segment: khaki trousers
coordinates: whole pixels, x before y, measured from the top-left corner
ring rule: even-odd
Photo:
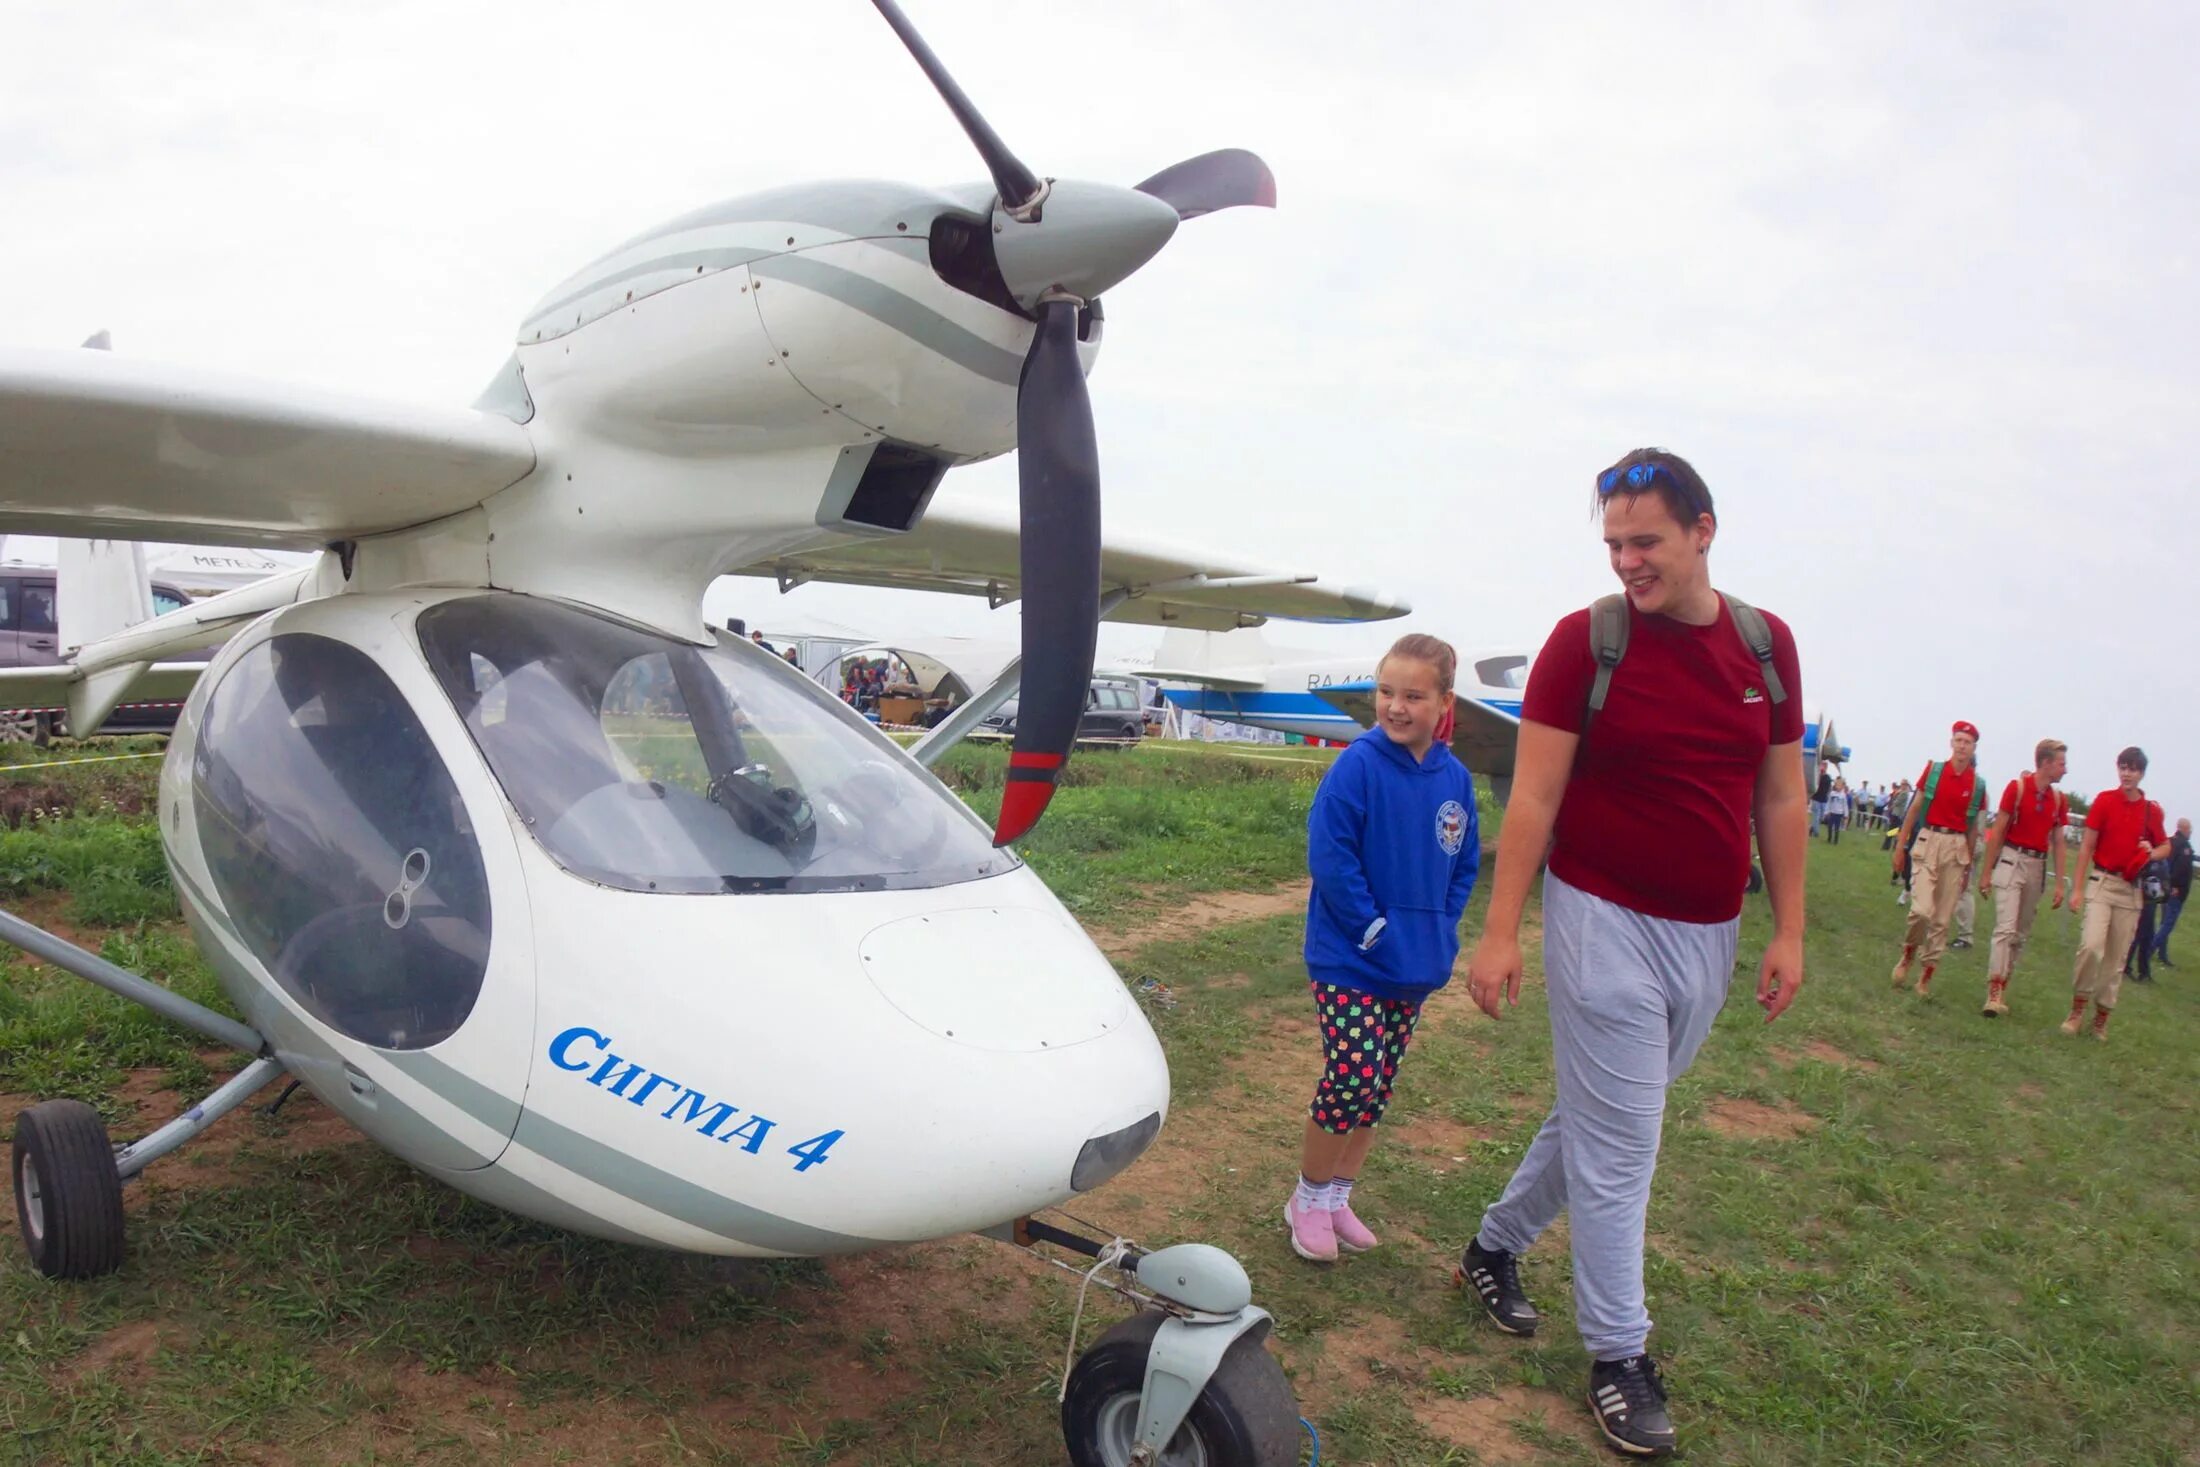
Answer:
[[[1903,940],[1924,965],[1936,964],[1945,951],[1949,924],[1968,874],[1967,841],[1962,834],[1928,829],[1919,835],[1909,857],[1912,864],[1911,902]]]
[[[2005,847],[1990,878],[1996,905],[1988,976],[2008,980],[2025,947],[2043,894],[2046,857]]]
[[[2120,993],[2122,960],[2131,948],[2144,901],[2137,887],[2121,879],[2096,871],[2088,881],[2080,944],[2075,965],[2074,994],[2094,1001],[2101,1010],[2114,1010]]]

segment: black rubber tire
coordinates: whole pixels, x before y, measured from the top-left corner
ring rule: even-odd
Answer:
[[[10,1173],[16,1200],[18,1223],[33,1264],[46,1276],[58,1279],[89,1279],[113,1272],[122,1265],[125,1224],[120,1178],[106,1127],[93,1107],[78,1101],[54,1100],[32,1106],[17,1116]],[[39,1224],[35,1226],[27,1174],[37,1177]]]
[[[1266,1328],[1257,1328],[1235,1341],[1168,1447],[1177,1450],[1194,1433],[1211,1467],[1297,1467],[1305,1440],[1298,1407],[1281,1366],[1264,1347]],[[1134,1403],[1142,1391],[1151,1342],[1167,1315],[1151,1309],[1111,1328],[1076,1362],[1062,1407],[1063,1430],[1074,1467],[1125,1467],[1124,1460],[1108,1452],[1100,1436],[1101,1423],[1112,1402],[1127,1394]]]

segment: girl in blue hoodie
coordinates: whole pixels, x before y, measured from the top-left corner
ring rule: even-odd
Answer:
[[[1305,1130],[1301,1174],[1285,1213],[1293,1248],[1303,1258],[1323,1263],[1373,1247],[1378,1241],[1350,1209],[1352,1183],[1369,1153],[1423,1001],[1447,982],[1459,947],[1460,923],[1478,871],[1478,823],[1471,775],[1437,734],[1450,713],[1457,656],[1447,642],[1416,633],[1399,639],[1378,665],[1375,693],[1376,724],[1344,751],[1323,779],[1308,817],[1308,859],[1312,880],[1304,947],[1325,1059]]]

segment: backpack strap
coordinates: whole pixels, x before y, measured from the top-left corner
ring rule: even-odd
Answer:
[[[1917,829],[1922,832],[1929,817],[1942,772],[1946,766],[1946,761],[1930,761],[1926,779],[1918,796],[1922,801]]]
[[[1589,609],[1590,644],[1596,667],[1583,724],[1583,733],[1603,706],[1608,695],[1612,674],[1625,655],[1629,639],[1630,612],[1625,595],[1614,594],[1598,598]]]
[[[1738,633],[1745,645],[1759,664],[1769,697],[1774,705],[1786,702],[1788,694],[1773,664],[1773,639],[1769,624],[1763,613],[1735,596],[1721,593]]]

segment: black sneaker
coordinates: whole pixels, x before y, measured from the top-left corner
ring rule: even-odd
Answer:
[[[1535,1334],[1541,1317],[1521,1286],[1516,1254],[1500,1250],[1484,1250],[1477,1237],[1464,1249],[1454,1280],[1476,1294],[1492,1322],[1503,1332],[1524,1336]]]
[[[1675,1435],[1667,1409],[1667,1395],[1654,1360],[1645,1353],[1617,1361],[1595,1361],[1591,1368],[1586,1401],[1604,1437],[1618,1452],[1641,1457],[1668,1457],[1675,1452]]]

